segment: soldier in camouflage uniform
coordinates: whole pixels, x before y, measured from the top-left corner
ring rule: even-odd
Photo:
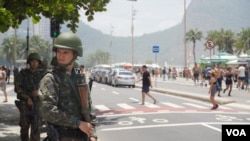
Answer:
[[[53,50],[56,54],[56,55],[53,59],[51,64],[54,65],[53,70],[45,75],[42,79],[39,85],[39,95],[41,100],[41,104],[40,111],[42,115],[43,119],[47,124],[48,130],[48,136],[46,140],[53,141],[96,141],[97,139],[95,132],[95,122],[96,118],[91,110],[91,105],[90,92],[88,86],[88,107],[82,107],[80,97],[79,91],[77,88],[80,81],[85,84],[87,84],[84,78],[84,76],[79,73],[79,68],[75,68],[76,64],[75,60],[76,60],[78,56],[82,56],[83,52],[82,47],[82,43],[80,39],[76,34],[68,32],[60,34],[55,40]],[[85,119],[84,116],[90,117],[90,120]],[[82,111],[87,111],[85,115],[82,114]]]
[[[40,141],[40,132],[38,127],[39,123],[36,122],[39,121],[34,119],[38,117],[39,117],[38,114],[39,108],[35,109],[38,103],[34,100],[38,98],[38,85],[41,79],[42,73],[44,73],[43,69],[42,71],[37,69],[41,62],[40,56],[36,53],[30,53],[27,59],[27,64],[29,64],[29,68],[23,69],[18,73],[15,79],[14,86],[14,91],[16,92],[18,100],[15,101],[16,105],[18,108],[20,112],[20,119],[19,124],[21,128],[20,133],[21,131],[21,141]],[[29,134],[29,128],[31,128],[30,136]],[[32,111],[38,111],[36,112],[30,112]]]

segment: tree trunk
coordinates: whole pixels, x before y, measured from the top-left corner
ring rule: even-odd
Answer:
[[[196,62],[196,58],[195,49],[195,42],[193,45],[193,54],[194,64]]]

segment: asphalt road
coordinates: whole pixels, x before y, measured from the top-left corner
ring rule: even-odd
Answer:
[[[121,87],[116,88],[100,84],[94,84],[93,95],[92,94],[98,115],[98,125],[97,127],[98,135],[101,141],[125,141],[129,140],[148,141],[156,140],[161,141],[171,140],[176,141],[208,141],[212,140],[217,141],[221,140],[221,126],[231,124],[248,124],[250,120],[249,116],[250,114],[246,109],[238,107],[231,107],[226,104],[220,105],[219,109],[215,111],[210,110],[211,105],[208,101],[200,100],[196,98],[191,98],[175,96],[175,93],[170,94],[167,92],[161,93],[157,92],[157,88],[151,92],[159,101],[156,105],[152,104],[152,100],[146,98],[146,105],[140,105],[141,96],[140,93],[140,88],[132,89]],[[183,90],[185,85],[190,85],[184,81],[178,83],[175,87]],[[196,89],[198,87],[191,85],[186,88],[190,88]],[[172,83],[168,84],[168,87],[174,87]],[[204,97],[209,97],[209,94],[204,94]],[[200,89],[207,91],[205,87]],[[186,96],[188,93],[186,90]],[[166,82],[161,82],[165,84]]]

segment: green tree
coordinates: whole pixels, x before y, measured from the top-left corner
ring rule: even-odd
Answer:
[[[33,23],[38,23],[42,16],[49,18],[53,17],[62,24],[67,21],[67,27],[71,29],[74,33],[78,26],[80,14],[80,10],[84,10],[88,21],[94,20],[94,14],[97,12],[101,12],[106,11],[106,6],[111,0],[24,0],[26,1],[20,0],[0,0],[0,32],[6,32],[10,27],[17,28],[21,23],[24,20],[28,17],[32,17]]]
[[[3,55],[5,59],[12,64],[15,64],[16,59],[20,59],[23,54],[25,50],[25,40],[21,38],[18,35],[17,37],[16,44],[17,50],[16,55],[13,51],[15,46],[14,40],[15,42],[15,37],[13,34],[13,36],[5,38],[4,38],[0,48],[0,53],[2,57]]]
[[[52,45],[52,44],[45,40],[40,37],[42,36],[34,35],[36,36],[32,36],[30,40],[30,48],[29,52],[34,52],[39,53],[39,56],[40,54],[42,60],[45,59],[49,60],[47,61],[51,60],[51,57],[52,55],[48,53],[51,52],[52,48],[51,49]]]
[[[202,32],[197,29],[193,30],[195,29],[190,29],[186,34],[186,41],[194,43],[193,44],[193,59],[195,60],[193,60],[195,64],[196,58],[195,48],[196,46],[196,41],[199,40],[200,41],[202,37]]]
[[[238,35],[238,39],[235,43],[234,46],[236,47],[236,51],[241,51],[245,52],[249,51],[250,48],[250,29],[249,27],[247,28],[242,28],[242,30]],[[247,52],[249,53],[250,53],[250,52]]]

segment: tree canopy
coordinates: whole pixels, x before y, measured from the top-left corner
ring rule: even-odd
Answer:
[[[76,32],[78,26],[80,14],[80,10],[84,10],[88,21],[93,21],[95,12],[101,12],[106,11],[106,6],[111,0],[0,0],[0,32],[6,32],[10,27],[14,28],[18,28],[18,27],[22,22],[24,20],[28,17],[32,17],[33,23],[38,23],[42,16],[49,18],[54,18],[61,24],[67,22],[67,27],[71,29],[74,32]]]

